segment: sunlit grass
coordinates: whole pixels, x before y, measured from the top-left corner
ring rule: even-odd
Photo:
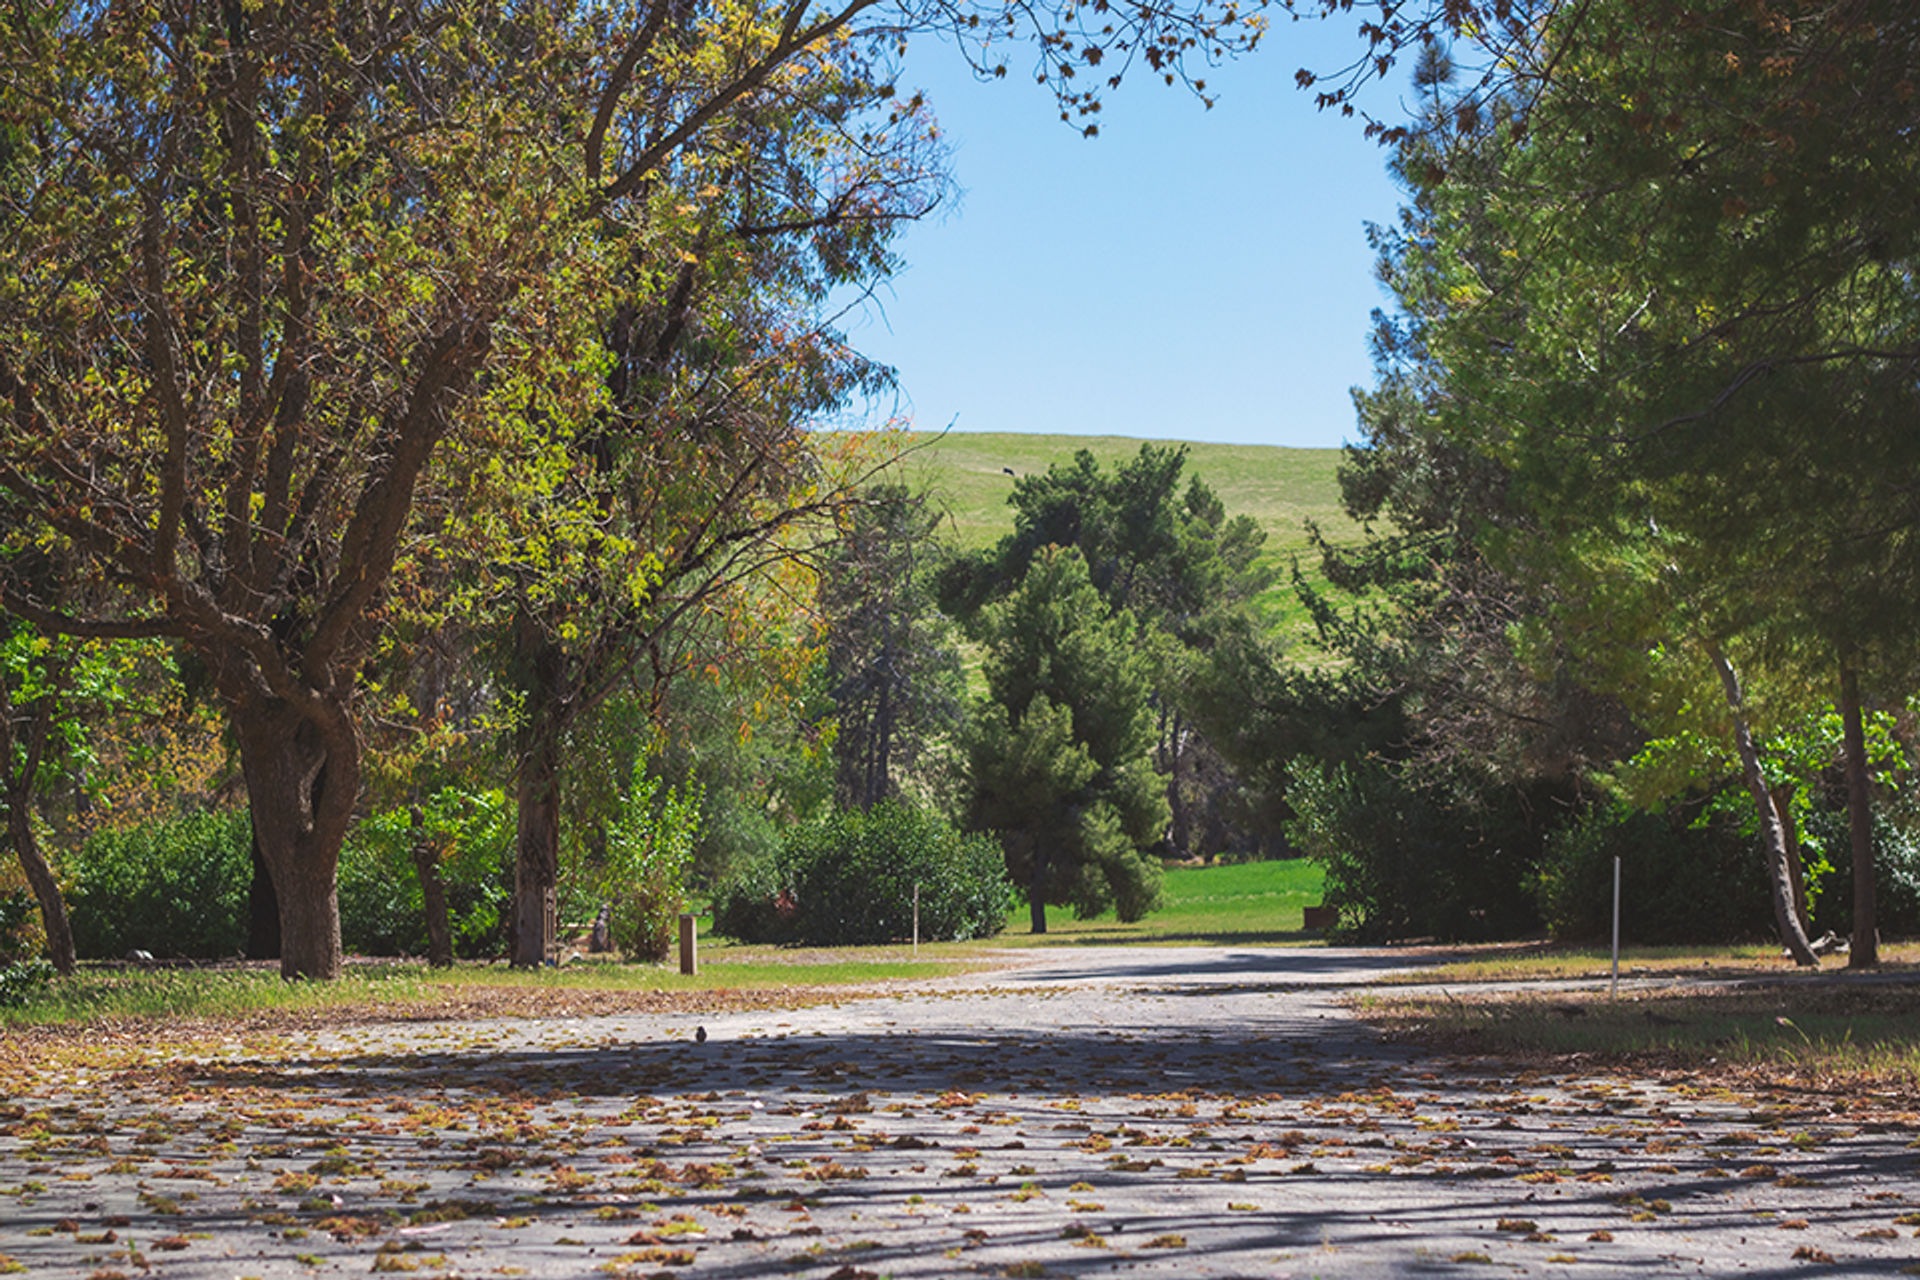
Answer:
[[[1010,913],[1008,927],[994,942],[1012,946],[1210,943],[1222,945],[1310,942],[1314,937],[1303,932],[1304,907],[1321,901],[1325,873],[1318,864],[1302,859],[1206,867],[1177,867],[1167,870],[1163,906],[1141,921],[1123,925],[1111,911],[1083,921],[1064,909],[1048,909],[1046,935],[1031,934],[1029,912],[1023,903]]]
[[[960,974],[979,964],[956,947],[915,960],[901,948],[850,949],[825,955],[768,954],[772,949],[744,949],[702,958],[697,974],[681,975],[674,966],[593,960],[545,970],[515,970],[499,964],[465,963],[436,971],[416,962],[351,963],[341,978],[331,982],[288,982],[271,966],[145,969],[86,967],[72,978],[54,980],[22,1006],[0,1010],[0,1028],[128,1019],[238,1018],[262,1014],[400,1011],[416,1014],[438,1008],[456,1011],[497,1004],[504,1012],[535,1011],[570,994],[768,993],[759,1003],[775,1003],[782,992],[816,992],[824,987],[853,989]]]
[[[674,964],[631,963],[570,953],[563,967],[515,971],[501,964],[465,963],[437,972],[418,962],[353,961],[339,980],[326,983],[286,982],[273,966],[161,967],[86,966],[74,978],[55,980],[22,1007],[0,1010],[0,1028],[140,1019],[237,1018],[267,1014],[375,1014],[381,1011],[462,1016],[489,1008],[516,1014],[564,1007],[569,996],[595,996],[595,1008],[619,1003],[619,996],[716,996],[731,993],[763,1005],[787,999],[820,999],[835,989],[856,990],[957,975],[990,966],[995,949],[1060,944],[1212,942],[1230,944],[1308,941],[1300,931],[1302,908],[1320,899],[1321,871],[1304,861],[1169,870],[1165,907],[1144,921],[1122,926],[1112,915],[1080,922],[1064,911],[1050,910],[1048,935],[1031,936],[1024,906],[1011,914],[1008,932],[982,942],[835,948],[753,946],[707,935],[708,920],[700,920],[697,974],[681,975]]]

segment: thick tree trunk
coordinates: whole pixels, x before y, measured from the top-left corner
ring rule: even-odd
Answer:
[[[1777,927],[1786,948],[1799,966],[1818,967],[1819,963],[1794,908],[1785,837],[1744,711],[1744,703],[1736,673],[1716,645],[1707,649],[1722,682],[1724,695],[1732,713],[1735,740],[1746,782],[1758,812]]]
[[[1877,916],[1870,786],[1858,676],[1851,664],[1842,661],[1840,675],[1840,693],[1853,873],[1853,929],[1848,962],[1849,969],[1877,966]]]
[[[521,754],[517,792],[516,870],[510,960],[514,967],[533,968],[545,965],[555,949],[559,835],[559,747],[551,735],[535,734]]]
[[[249,959],[277,959],[281,953],[279,907],[271,875],[260,849],[258,830],[254,827],[251,838],[251,877],[248,896],[249,924],[246,954]]]
[[[229,718],[238,740],[256,839],[272,878],[279,909],[282,977],[327,980],[339,977],[343,961],[336,880],[339,852],[350,821],[359,783],[359,743],[344,708],[336,708],[328,726],[302,715],[281,699],[264,697],[228,703]]]
[[[25,788],[10,785],[7,800],[7,821],[9,837],[29,885],[39,905],[47,940],[47,956],[60,975],[71,976],[76,970],[76,955],[69,919],[55,876],[40,850],[32,827],[31,810]]]
[[[444,883],[441,874],[437,847],[426,836],[424,829],[424,816],[416,805],[412,811],[413,836],[411,853],[422,894],[423,912],[429,940],[428,962],[431,968],[449,968],[453,962],[450,921]]]
[[[561,794],[561,743],[573,711],[568,656],[537,621],[523,611],[514,622],[515,665],[525,718],[518,735],[516,864],[509,951],[510,964],[523,968],[541,967],[553,957],[557,946],[557,895]]]

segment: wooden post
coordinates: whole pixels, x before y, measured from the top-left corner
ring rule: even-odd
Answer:
[[[696,915],[684,913],[679,916],[679,970],[682,975],[694,975],[697,971],[696,938]]]

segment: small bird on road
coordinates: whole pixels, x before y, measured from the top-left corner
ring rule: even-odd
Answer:
[[[694,1038],[697,1044],[704,1044],[708,1038],[708,1034],[703,1026],[697,1026]]]

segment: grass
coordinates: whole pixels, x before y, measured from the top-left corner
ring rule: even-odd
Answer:
[[[1048,909],[1048,934],[1036,936],[1030,932],[1028,910],[1023,904],[1010,914],[1007,931],[994,940],[1001,945],[1024,946],[1202,943],[1220,945],[1309,942],[1314,938],[1303,931],[1303,908],[1321,901],[1324,873],[1319,865],[1302,859],[1206,867],[1177,867],[1167,870],[1163,906],[1143,920],[1123,925],[1110,911],[1092,919],[1077,920],[1065,909]]]
[[[1609,949],[1568,947],[1538,943],[1492,945],[1457,950],[1438,965],[1413,976],[1381,981],[1452,984],[1609,978],[1613,967]],[[1775,944],[1737,946],[1633,947],[1623,948],[1619,971],[1623,978],[1681,975],[1712,978],[1803,973]],[[1881,947],[1882,970],[1920,965],[1920,943],[1905,943]],[[1824,965],[1828,973],[1844,966],[1844,957],[1832,957]]]
[[[1830,961],[1824,973],[1800,971],[1773,946],[1632,948],[1623,953],[1620,972],[1628,984],[1614,1000],[1603,986],[1569,990],[1547,984],[1611,975],[1607,950],[1536,947],[1486,947],[1405,980],[1441,987],[1440,993],[1394,994],[1382,984],[1354,1002],[1362,1016],[1394,1035],[1418,1040],[1434,1049],[1579,1070],[1682,1071],[1722,1086],[1853,1095],[1909,1110],[1920,1107],[1920,985],[1909,980],[1920,966],[1920,943],[1882,946],[1882,968],[1868,979],[1843,971],[1844,960]]]
[[[1111,916],[1078,922],[1063,911],[1049,911],[1050,934],[1037,938],[1028,933],[1024,907],[1010,915],[1009,932],[985,942],[887,946],[825,949],[755,946],[703,935],[698,974],[684,976],[672,965],[628,964],[588,957],[550,971],[517,971],[497,964],[465,963],[437,972],[417,962],[354,961],[338,982],[286,983],[271,966],[224,965],[205,969],[86,967],[72,979],[56,980],[21,1007],[0,1010],[0,1029],[186,1019],[353,1019],[375,1017],[562,1016],[642,1010],[769,1007],[841,999],[866,988],[960,974],[986,966],[995,947],[1100,943],[1209,942],[1236,944],[1302,941],[1301,908],[1320,899],[1320,869],[1304,862],[1271,862],[1208,868],[1176,868],[1167,873],[1167,906],[1145,921],[1123,926]]]
[[[686,977],[670,966],[591,960],[545,971],[518,971],[496,964],[466,962],[438,972],[416,962],[353,962],[338,981],[323,983],[284,982],[272,966],[140,969],[85,967],[71,979],[57,979],[21,1006],[0,1010],[0,1029],[161,1019],[291,1017],[332,1018],[520,1015],[547,1016],[628,1010],[696,1009],[806,1003],[881,984],[963,973],[980,962],[961,949],[951,948],[915,959],[902,948],[862,948],[836,952],[776,952],[768,948],[732,948],[716,956],[704,949],[699,973]]]
[[[1366,995],[1357,1002],[1363,1016],[1389,1032],[1418,1039],[1440,1050],[1600,1069],[1676,1069],[1708,1073],[1727,1082],[1920,1095],[1920,989],[1909,983],[1815,981],[1761,986],[1638,992],[1616,1001],[1602,993],[1468,992],[1435,996]]]
[[[958,545],[968,550],[987,547],[1011,530],[1011,508],[1006,504],[1015,477],[1045,473],[1052,464],[1069,462],[1076,451],[1085,448],[1107,469],[1138,454],[1142,441],[1125,437],[970,433],[912,435],[904,467],[909,482],[930,486]],[[1230,514],[1252,515],[1268,533],[1268,549],[1284,554],[1307,548],[1304,521],[1311,519],[1336,538],[1358,535],[1341,504],[1336,472],[1339,450],[1194,443],[1186,445],[1188,474],[1199,476],[1220,496]]]

